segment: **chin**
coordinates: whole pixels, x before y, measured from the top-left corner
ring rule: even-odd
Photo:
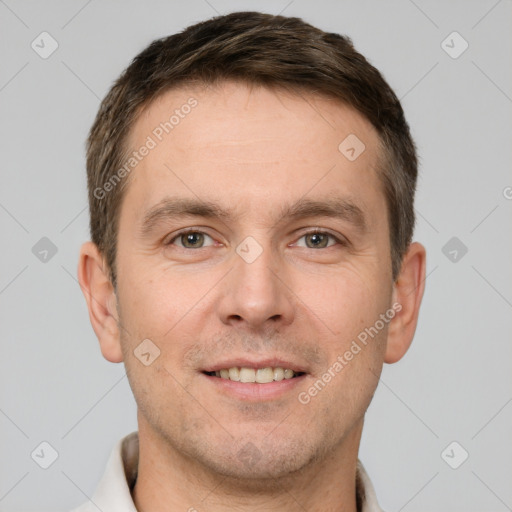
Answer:
[[[282,480],[295,475],[315,461],[321,458],[320,452],[324,450],[307,446],[304,442],[288,440],[284,442],[273,443],[269,439],[257,444],[250,441],[239,443],[235,443],[222,447],[218,445],[210,452],[197,457],[203,464],[216,473],[237,481],[238,488],[243,480],[248,489],[255,490],[260,487],[268,490],[271,481]],[[234,448],[235,444],[238,449]]]

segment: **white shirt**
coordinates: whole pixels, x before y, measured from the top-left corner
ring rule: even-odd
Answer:
[[[108,460],[104,473],[90,501],[72,510],[71,512],[111,512],[137,512],[131,495],[137,476],[139,451],[138,432],[135,431],[120,440],[113,449]],[[362,507],[361,512],[383,512],[378,504],[373,486],[361,462],[358,459],[356,475],[356,492],[361,495]]]

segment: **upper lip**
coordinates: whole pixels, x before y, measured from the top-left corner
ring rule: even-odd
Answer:
[[[254,358],[235,358],[227,359],[223,361],[206,366],[201,370],[207,372],[218,371],[222,369],[227,369],[235,367],[257,368],[255,369],[271,367],[273,368],[280,367],[286,369],[290,369],[297,373],[309,373],[305,365],[281,358],[275,357],[271,358],[258,359]]]

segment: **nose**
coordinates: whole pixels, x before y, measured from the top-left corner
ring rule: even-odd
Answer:
[[[275,329],[292,323],[294,317],[293,294],[286,282],[283,268],[279,266],[278,257],[273,255],[271,249],[267,248],[253,261],[237,254],[234,257],[234,267],[223,282],[217,310],[221,320],[224,324],[239,327],[243,326],[255,330],[271,327]]]

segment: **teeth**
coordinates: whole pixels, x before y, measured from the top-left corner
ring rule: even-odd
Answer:
[[[285,369],[284,372],[284,377],[285,379],[289,379],[293,378],[294,374],[293,370],[287,369]]]
[[[240,382],[246,383],[255,382],[256,380],[256,373],[254,369],[250,368],[240,368]]]
[[[271,367],[267,367],[267,368],[258,369],[256,372],[256,379],[255,377],[256,382],[261,383],[268,383],[273,381],[274,373],[272,368]]]
[[[279,367],[275,367],[277,368],[274,368],[274,377],[273,377],[275,381],[279,381],[284,379],[284,369]]]
[[[274,368],[270,367],[256,369],[247,367],[233,367],[228,369],[223,369],[215,372],[215,376],[225,379],[247,383],[261,383],[261,384],[293,378],[296,374],[293,370],[287,368],[277,367]]]
[[[239,369],[235,367],[228,369],[228,376],[229,380],[235,381],[239,381],[240,380],[239,373]],[[222,377],[225,378],[227,377]]]

